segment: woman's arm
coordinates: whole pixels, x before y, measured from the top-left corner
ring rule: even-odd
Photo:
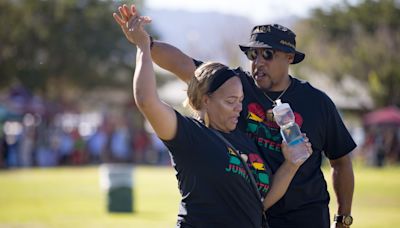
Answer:
[[[175,135],[177,127],[177,119],[174,110],[168,105],[161,101],[156,91],[156,83],[150,51],[149,42],[145,42],[144,47],[138,45],[136,61],[136,67],[133,80],[133,93],[135,100],[135,102],[140,110],[150,123],[156,133],[161,139],[168,140],[172,139]]]
[[[188,83],[194,75],[194,72],[196,68],[192,58],[187,55],[180,50],[176,47],[166,43],[158,41],[154,41],[151,50],[152,60],[158,65],[162,68],[169,71],[175,75],[180,79]],[[124,26],[126,21],[130,20],[132,24],[136,24],[139,20],[148,19],[150,17],[140,16],[139,12],[134,5],[128,6],[124,4],[118,8],[121,17],[118,17],[116,13],[113,15],[117,22],[121,25],[122,29],[130,42],[136,44],[141,40],[138,40],[140,34],[136,34],[132,33],[129,35],[127,35],[127,30]]]
[[[282,198],[282,197],[286,192],[290,183],[292,180],[299,167],[299,166],[294,165],[287,161],[284,161],[284,162],[279,168],[273,177],[273,179],[271,185],[272,186],[266,197],[263,202],[264,206],[264,210],[268,209],[280,199]]]
[[[286,192],[292,180],[296,173],[299,168],[305,161],[293,161],[291,154],[292,154],[292,149],[285,143],[287,142],[282,142],[282,151],[286,160],[283,163],[279,168],[275,174],[271,183],[271,188],[263,202],[264,206],[264,210],[268,209],[280,199],[281,199]],[[304,152],[308,154],[308,158],[312,153],[312,148],[311,144],[305,134],[303,134],[304,138]]]
[[[114,14],[113,15],[116,21],[121,27],[127,39],[132,43],[137,44],[136,66],[133,79],[133,93],[135,102],[142,113],[148,120],[152,126],[156,134],[161,138],[165,140],[172,139],[175,135],[177,127],[177,118],[174,110],[168,105],[161,101],[156,91],[156,84],[155,75],[152,62],[150,50],[150,41],[149,36],[143,28],[144,24],[152,22],[149,18],[143,17],[138,17],[135,13],[135,9],[133,5],[130,9],[125,5],[119,8],[120,15]]]

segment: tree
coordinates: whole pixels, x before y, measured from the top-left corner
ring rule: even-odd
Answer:
[[[307,57],[314,68],[338,78],[348,75],[355,77],[369,85],[370,92],[375,102],[379,106],[394,105],[400,105],[400,67],[398,63],[400,58],[400,13],[399,0],[364,0],[353,6],[346,1],[325,11],[321,9],[315,9],[312,14],[311,18],[304,21],[300,25],[304,34],[309,34],[301,42],[300,46],[305,49],[309,50],[312,54]]]
[[[17,82],[34,91],[40,91],[48,97],[55,96],[65,88],[74,88],[87,89],[99,86],[130,86],[131,77],[133,69],[132,65],[135,53],[135,49],[127,42],[119,28],[115,23],[112,14],[123,1],[77,0],[58,0],[54,1],[46,0],[39,1],[21,0],[2,0],[0,4],[0,84],[3,88]],[[140,5],[140,1],[134,4]]]

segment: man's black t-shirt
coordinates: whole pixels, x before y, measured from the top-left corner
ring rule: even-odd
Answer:
[[[209,129],[200,122],[191,118],[183,116],[176,112],[178,123],[177,133],[173,139],[164,142],[170,151],[177,177],[180,191],[182,197],[178,217],[178,227],[205,227],[209,228],[216,227],[261,227],[262,213],[261,204],[252,187],[245,169],[233,150],[220,139]],[[239,131],[234,131],[229,134],[221,133],[232,145],[247,157],[247,164],[252,171],[261,194],[264,198],[269,189],[270,177],[270,170],[263,161],[258,153],[255,145],[246,135]]]
[[[268,219],[271,227],[329,227],[329,212],[328,208],[329,196],[326,183],[320,168],[322,160],[322,152],[330,159],[337,159],[351,152],[356,146],[344,124],[334,104],[326,94],[312,86],[307,82],[291,77],[291,84],[280,100],[285,103],[289,103],[295,115],[295,121],[310,140],[313,149],[313,153],[298,170],[284,197],[267,211]],[[279,127],[274,120],[272,112],[272,103],[255,84],[253,78],[239,68],[235,70],[240,74],[245,96],[243,103],[243,110],[240,117],[238,128],[255,141],[265,160],[272,168],[274,174],[284,160],[281,150],[282,139]],[[267,95],[274,101],[282,92],[268,92]]]

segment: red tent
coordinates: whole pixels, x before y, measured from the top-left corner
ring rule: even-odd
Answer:
[[[365,115],[363,120],[365,125],[386,124],[391,124],[400,125],[400,109],[394,106],[390,106],[390,107],[383,108],[369,113]]]

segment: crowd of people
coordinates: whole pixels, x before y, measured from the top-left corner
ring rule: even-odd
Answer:
[[[82,118],[85,114],[58,113],[54,118],[49,119],[34,113],[27,113],[3,120],[0,125],[1,130],[0,137],[1,142],[0,149],[0,168],[6,168],[29,167],[45,167],[62,165],[71,166],[108,163],[158,164],[156,165],[163,165],[170,164],[168,153],[167,149],[153,133],[147,131],[143,128],[132,123],[133,119],[122,117],[103,116],[99,114],[91,114],[91,119],[98,119],[98,122],[87,122]]]
[[[362,146],[359,151],[359,157],[365,160],[366,164],[378,167],[382,167],[387,164],[398,164],[400,161],[400,126],[395,124],[384,124],[380,125],[370,126],[365,127],[365,140]]]

